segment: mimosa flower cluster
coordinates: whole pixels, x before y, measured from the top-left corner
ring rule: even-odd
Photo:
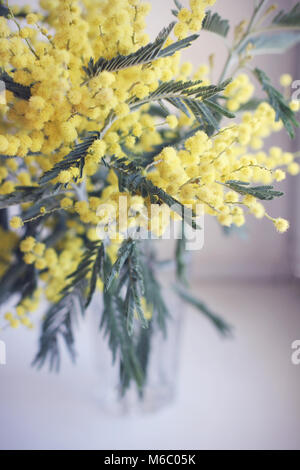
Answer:
[[[198,203],[203,204],[206,213],[216,218],[223,227],[242,226],[248,214],[258,218],[268,217],[279,232],[285,232],[290,224],[283,219],[269,214],[262,201],[253,195],[236,191],[228,181],[238,181],[245,184],[269,185],[284,180],[287,172],[295,176],[300,170],[293,154],[276,147],[264,150],[264,140],[284,127],[269,103],[261,100],[255,110],[243,111],[243,106],[254,96],[254,82],[244,73],[239,73],[225,87],[222,98],[228,111],[237,113],[235,120],[228,120],[213,131],[198,125],[194,114],[186,115],[184,109],[162,108],[162,115],[158,117],[148,98],[164,83],[171,81],[175,83],[192,81],[191,89],[210,87],[212,69],[205,64],[195,69],[191,63],[182,62],[179,49],[172,55],[162,56],[148,63],[116,70],[110,69],[87,75],[83,72],[91,57],[110,60],[119,55],[128,56],[151,42],[146,30],[146,18],[152,4],[138,0],[40,0],[41,12],[28,12],[20,18],[17,8],[13,8],[7,18],[0,18],[0,69],[31,95],[24,99],[8,87],[4,104],[0,105],[1,118],[0,131],[0,196],[8,199],[21,190],[42,188],[41,180],[45,174],[60,164],[89,133],[99,132],[86,151],[82,168],[76,162],[59,170],[49,184],[53,191],[53,203],[49,204],[49,192],[42,197],[38,212],[31,212],[37,203],[25,198],[17,206],[17,211],[10,213],[10,228],[1,228],[0,276],[4,276],[16,259],[33,269],[39,280],[29,296],[22,294],[14,309],[4,314],[5,321],[14,328],[21,324],[32,327],[29,313],[37,308],[39,300],[44,294],[50,303],[60,302],[63,288],[68,286],[72,274],[79,266],[86,247],[85,240],[96,241],[96,226],[108,227],[111,221],[108,205],[120,213],[119,197],[127,197],[128,207],[135,206],[135,214],[150,206],[149,196],[124,190],[120,186],[119,176],[112,162],[122,159],[129,164],[138,156],[150,155],[151,159],[140,167],[142,177],[184,206],[195,208]],[[164,49],[200,30],[208,8],[214,6],[215,0],[190,0],[190,8],[179,9],[174,30],[175,39],[166,39]],[[118,250],[125,237],[121,226],[118,236],[108,241],[106,249],[112,263],[117,259]],[[158,214],[152,224],[157,235],[162,235],[166,227],[166,221]],[[130,214],[127,221],[132,227],[141,223],[138,215]],[[290,86],[290,76],[286,74],[281,79],[282,87]],[[96,285],[100,291],[103,287],[103,279],[98,279]],[[293,101],[290,108],[297,113],[298,105]],[[86,274],[86,280],[92,277],[91,268]],[[150,310],[143,297],[144,310]],[[186,139],[175,141],[186,133]],[[38,230],[30,231],[37,223]]]

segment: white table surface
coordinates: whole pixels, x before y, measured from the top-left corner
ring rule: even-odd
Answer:
[[[291,342],[300,338],[300,287],[290,284],[202,284],[194,288],[216,311],[223,312],[225,317],[235,326],[235,338],[231,340],[222,340],[206,320],[196,312],[187,310],[181,347],[178,396],[176,402],[162,411],[152,415],[116,417],[102,412],[92,392],[95,384],[95,376],[90,355],[88,328],[82,327],[77,337],[80,356],[76,368],[66,359],[60,375],[48,374],[46,370],[39,372],[29,367],[35,348],[36,332],[10,331],[0,332],[0,338],[5,340],[7,347],[7,366],[0,366],[0,449],[239,449],[276,449],[300,448],[300,367],[291,364]]]

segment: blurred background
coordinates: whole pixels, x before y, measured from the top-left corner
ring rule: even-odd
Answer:
[[[0,338],[7,344],[7,365],[0,367],[0,448],[54,448],[143,449],[279,449],[300,448],[300,367],[292,364],[292,342],[300,339],[300,254],[299,177],[289,177],[281,186],[287,195],[270,203],[267,211],[275,217],[280,216],[290,219],[291,227],[287,235],[279,235],[269,221],[248,218],[246,237],[235,234],[226,237],[215,221],[206,216],[204,248],[199,252],[193,252],[192,275],[193,292],[234,326],[234,339],[222,340],[211,325],[200,315],[186,308],[182,313],[184,321],[179,349],[179,371],[177,400],[164,410],[152,415],[119,417],[107,415],[100,410],[92,392],[96,380],[91,355],[89,326],[81,324],[77,336],[78,363],[74,368],[66,356],[60,375],[49,375],[46,370],[38,372],[29,367],[35,352],[38,332],[18,331],[0,332]],[[183,53],[183,60],[191,60],[195,66],[206,62],[212,52],[216,53],[215,76],[217,80],[226,56],[226,50],[220,38],[202,31],[199,40]],[[295,48],[285,54],[279,56],[263,56],[255,60],[278,85],[281,73],[288,72],[299,79],[299,50]],[[219,0],[214,8],[222,17],[230,19],[232,25],[251,15],[254,0]],[[149,32],[152,38],[172,20],[172,0],[151,0],[152,8],[149,18]],[[292,143],[284,131],[266,141],[266,148],[277,144],[287,151],[298,151],[300,146],[299,135]],[[295,0],[281,0],[275,3],[287,10],[295,4]],[[165,255],[172,247],[165,241],[162,249]],[[25,4],[20,1],[11,3]]]

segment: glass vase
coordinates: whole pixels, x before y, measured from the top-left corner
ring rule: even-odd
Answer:
[[[176,395],[176,389],[181,333],[183,322],[183,305],[173,288],[163,287],[162,293],[169,312],[166,324],[166,335],[162,332],[158,325],[153,325],[144,331],[145,339],[150,344],[148,364],[143,387],[141,391],[133,381],[124,393],[122,389],[120,374],[120,365],[118,355],[113,363],[112,358],[112,353],[108,345],[108,339],[99,328],[99,324],[101,312],[101,300],[97,297],[90,306],[92,322],[92,354],[96,369],[97,383],[95,388],[96,398],[102,410],[110,414],[121,414],[154,412],[172,403]],[[148,333],[150,337],[146,338]]]

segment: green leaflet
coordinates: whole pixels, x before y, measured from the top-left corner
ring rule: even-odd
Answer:
[[[270,104],[275,111],[277,120],[282,120],[285,127],[291,138],[295,137],[294,127],[299,128],[299,122],[297,121],[295,113],[290,109],[289,105],[286,100],[280,92],[273,86],[269,77],[260,69],[256,68],[253,72],[261,84],[264,90],[268,96]]]
[[[141,298],[144,294],[144,285],[142,271],[140,263],[140,253],[138,249],[136,241],[130,239],[124,241],[121,246],[118,253],[118,257],[105,281],[105,290],[109,291],[114,280],[117,286],[117,290],[121,293],[121,287],[126,286],[126,294],[124,302],[124,313],[126,317],[128,335],[133,335],[135,314],[143,327],[146,328],[147,324],[141,304]]]
[[[222,19],[218,13],[213,13],[210,11],[208,11],[203,21],[202,25],[202,29],[219,35],[225,38],[227,37],[230,28],[229,21],[226,19]]]
[[[31,87],[22,85],[16,82],[11,78],[9,74],[0,68],[0,80],[4,82],[5,86],[5,89],[13,93],[15,97],[26,100],[30,100],[29,99],[31,95]]]
[[[124,242],[121,246],[118,253],[118,257],[111,270],[108,277],[105,280],[105,289],[106,291],[110,289],[112,283],[115,278],[120,272],[123,267],[124,264],[130,255],[133,245],[133,240],[129,240],[129,241]]]
[[[271,200],[276,197],[280,197],[284,195],[284,193],[279,191],[275,191],[272,186],[254,186],[250,187],[249,184],[241,181],[229,180],[225,184],[228,188],[242,195],[250,195],[261,200]]]
[[[251,98],[247,103],[241,105],[238,111],[239,112],[251,111],[255,111],[257,108],[263,101],[262,99],[255,98]]]
[[[40,206],[47,203],[45,202],[53,198],[59,198],[65,194],[59,190],[60,189],[52,186],[46,185],[42,187],[34,186],[16,186],[14,192],[10,194],[0,196],[0,209],[19,204],[25,202],[34,202],[39,203]]]
[[[208,320],[210,320],[217,329],[223,336],[227,336],[231,334],[231,327],[223,319],[212,312],[210,310],[206,305],[206,304],[196,298],[189,292],[185,290],[180,286],[176,285],[174,288],[175,291],[183,300],[191,305],[201,312]]]
[[[285,26],[293,28],[298,27],[300,28],[300,2],[296,2],[298,3],[288,12],[283,11],[285,10],[281,10],[275,17],[272,22],[273,25],[280,26]]]
[[[95,242],[88,242],[86,251],[80,263],[75,271],[68,275],[69,283],[62,291],[63,296],[64,295],[72,294],[71,293],[82,284],[88,284],[88,288],[87,294],[83,297],[85,298],[84,303],[86,309],[91,301],[95,290],[98,277],[101,277],[101,271],[104,261],[105,253],[103,243],[99,241]],[[91,276],[88,283],[86,277],[91,270]]]
[[[173,0],[176,8],[177,9],[173,9],[171,10],[173,15],[177,17],[178,13],[183,7],[183,6],[179,0]]]
[[[73,292],[65,296],[56,304],[53,305],[48,311],[43,321],[39,344],[39,349],[33,361],[33,365],[40,368],[49,360],[49,369],[58,371],[60,367],[60,355],[59,338],[62,338],[73,361],[75,360],[74,337],[73,326],[78,310],[83,313],[84,309],[81,300],[80,294],[76,292]]]
[[[156,324],[165,335],[168,311],[163,299],[160,286],[155,277],[151,256],[144,255],[140,247],[140,243],[133,240],[127,240],[121,245],[116,263],[112,266],[107,258],[104,264],[103,279],[112,279],[107,290],[107,284],[103,294],[104,309],[100,326],[108,336],[114,362],[116,361],[118,351],[120,355],[120,372],[123,395],[133,379],[142,395],[142,388],[146,381],[149,356],[151,345],[152,332]],[[145,320],[141,305],[141,298],[144,297],[147,304],[153,311],[153,317],[149,323]],[[117,276],[112,276],[116,265],[123,265]],[[126,260],[121,262],[117,261],[126,254]],[[134,323],[138,324],[134,330]]]
[[[165,302],[161,286],[156,277],[154,269],[154,254],[149,257],[142,259],[141,267],[142,265],[144,284],[144,295],[148,306],[152,307],[153,315],[150,324],[157,324],[159,328],[162,332],[165,337],[167,333],[167,322],[170,316],[167,306]]]
[[[108,339],[109,346],[112,352],[113,359],[113,363],[115,363],[119,353],[121,383],[122,387],[121,392],[122,396],[130,384],[132,379],[134,380],[139,390],[142,390],[145,380],[144,370],[145,370],[139,360],[132,337],[129,336],[126,324],[126,318],[124,315],[124,304],[123,300],[115,290],[110,290],[103,293],[104,307],[100,324],[100,328]]]

